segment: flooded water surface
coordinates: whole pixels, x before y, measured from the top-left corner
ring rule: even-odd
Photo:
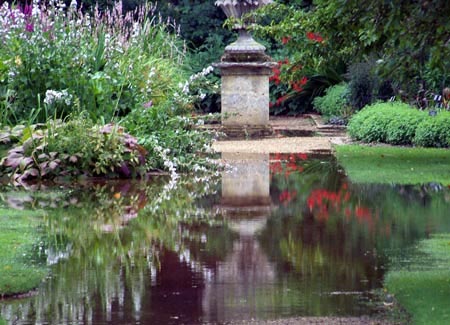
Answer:
[[[82,184],[73,188],[43,189],[33,192],[3,191],[0,204],[5,207],[27,209],[43,209],[42,238],[35,252],[50,268],[50,275],[33,296],[21,299],[0,301],[0,311],[3,318],[16,324],[135,324],[180,324],[221,323],[253,319],[274,319],[297,316],[350,316],[371,315],[377,309],[370,302],[375,291],[380,288],[393,256],[400,256],[418,240],[437,232],[450,230],[450,190],[437,184],[416,186],[352,184],[331,156],[299,154],[222,154],[230,167],[217,177],[169,179],[159,176],[145,182],[118,182]]]

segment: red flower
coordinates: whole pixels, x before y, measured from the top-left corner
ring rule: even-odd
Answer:
[[[307,160],[308,158],[307,154],[305,153],[299,153],[297,154],[297,158],[298,158],[302,160]]]
[[[307,32],[306,35],[307,38],[313,41],[316,41],[320,43],[323,42],[324,39],[323,38],[319,33]]]
[[[286,191],[281,192],[279,196],[279,198],[280,202],[286,205],[289,202],[297,195],[297,192],[295,191],[289,192],[288,190],[284,190]]]
[[[284,44],[284,45],[288,43],[290,41],[291,37],[282,37],[281,42],[282,40],[282,44]]]

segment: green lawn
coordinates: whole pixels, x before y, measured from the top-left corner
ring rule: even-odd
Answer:
[[[36,288],[47,274],[47,269],[44,261],[41,261],[38,255],[39,250],[37,245],[40,239],[40,235],[37,229],[42,212],[6,209],[0,208],[0,296],[8,296],[20,293],[24,293]]]
[[[387,273],[385,280],[385,286],[396,298],[399,303],[404,307],[411,316],[414,324],[450,324],[450,234],[434,235],[431,239],[424,240],[420,242],[417,248],[417,255],[410,256],[411,262]]]
[[[446,149],[416,148],[377,146],[343,145],[341,146],[336,146],[336,155],[339,163],[344,169],[352,182],[361,183],[385,183],[408,184],[421,184],[435,182],[445,185],[450,185],[450,150]]]

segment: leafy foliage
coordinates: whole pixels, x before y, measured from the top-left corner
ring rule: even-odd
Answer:
[[[8,153],[0,162],[0,174],[7,175],[15,182],[19,184],[27,180],[38,178],[72,177],[81,175],[88,176],[98,176],[102,175],[127,177],[140,175],[144,169],[146,151],[137,142],[135,138],[124,132],[122,128],[112,125],[106,125],[102,127],[96,126],[83,118],[66,123],[49,125],[45,129],[43,125],[24,127],[19,143],[11,148]]]
[[[151,101],[155,104],[168,100],[185,74],[182,65],[183,53],[179,50],[181,44],[177,36],[166,32],[169,28],[168,24],[159,24],[154,6],[142,7],[123,15],[121,3],[117,3],[113,9],[102,14],[96,10],[90,15],[71,7],[65,13],[63,5],[46,7],[39,7],[9,8],[6,3],[0,8],[1,24],[0,38],[2,43],[0,50],[0,62],[8,64],[0,66],[0,99],[5,109],[2,114],[2,124],[14,124],[22,121],[37,122],[44,122],[49,118],[64,118],[70,114],[88,111],[92,119],[109,122],[118,116],[126,115],[130,110]]]
[[[336,1],[316,0],[311,9],[298,10],[298,6],[284,5],[275,3],[263,9],[263,14],[274,18],[273,24],[256,27],[259,31],[277,39],[290,38],[286,46],[295,57],[295,61],[313,69],[319,70],[325,66],[334,67],[344,64],[348,66],[353,63],[364,61],[368,56],[380,61],[377,71],[379,76],[388,77],[395,82],[397,89],[404,89],[411,97],[415,93],[419,83],[425,83],[426,88],[434,87],[442,89],[448,81],[449,60],[446,60],[450,53],[448,42],[450,35],[449,21],[444,13],[450,12],[450,3],[444,0],[423,2],[391,1],[378,0],[369,2],[362,6],[360,1]],[[433,89],[437,94],[440,89]]]
[[[413,109],[405,106],[404,109],[396,109],[394,117],[387,126],[386,132],[387,132],[386,142],[390,144],[397,145],[411,145],[416,134],[416,130],[419,124],[427,115],[427,113],[423,111]]]
[[[441,112],[436,116],[428,116],[420,122],[417,128],[413,142],[416,145],[426,147],[450,147],[450,112],[443,111],[445,112]]]
[[[348,106],[348,84],[338,84],[327,89],[325,95],[321,97],[316,97],[313,102],[314,107],[317,111],[323,115],[326,120],[328,120],[333,117],[348,118],[349,111]]]
[[[349,102],[353,109],[357,111],[367,105],[371,104],[374,100],[376,82],[376,78],[373,73],[373,67],[370,63],[363,62],[359,63],[355,63],[349,66],[348,76],[349,80]]]
[[[348,132],[352,138],[365,142],[380,142],[398,145],[399,144],[412,144],[425,147],[450,147],[450,112],[442,111],[435,114],[430,114],[430,112],[417,110],[404,103],[395,102],[393,103],[379,103],[368,106],[353,116],[348,125]]]
[[[128,129],[140,139],[140,144],[149,151],[149,155],[147,165],[153,168],[167,169],[173,173],[177,170],[184,171],[191,170],[198,171],[205,168],[209,161],[207,153],[212,152],[211,143],[214,134],[200,129],[204,122],[204,119],[194,119],[186,117],[172,115],[169,110],[164,111],[154,108],[150,108],[142,111],[134,111],[122,122]]]
[[[427,114],[426,112],[417,110],[406,104],[398,102],[392,103],[378,103],[366,107],[352,117],[348,125],[348,132],[352,138],[365,142],[381,142],[395,144],[411,144],[418,122],[424,118]]]

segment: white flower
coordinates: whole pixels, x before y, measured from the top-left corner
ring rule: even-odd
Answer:
[[[72,96],[67,91],[67,90],[58,91],[52,90],[47,90],[45,96],[44,103],[48,105],[50,105],[56,103],[66,103],[64,104],[69,105],[71,104]]]

